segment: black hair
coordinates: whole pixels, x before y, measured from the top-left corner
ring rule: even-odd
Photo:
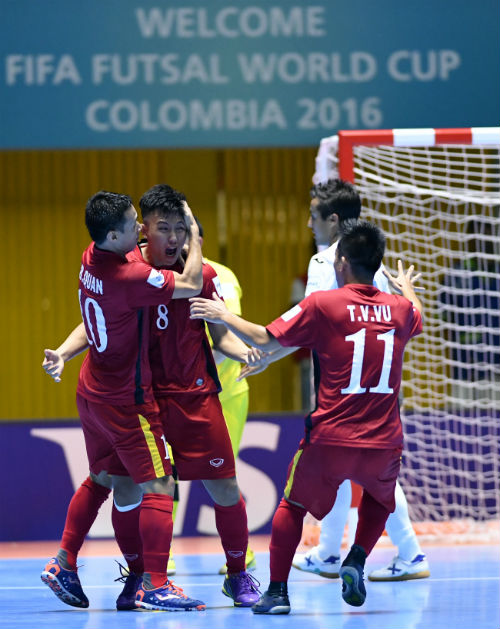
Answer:
[[[117,230],[122,231],[125,220],[125,212],[133,205],[131,197],[125,194],[121,194],[102,190],[93,195],[87,202],[85,212],[85,223],[91,237],[98,245],[105,241],[107,235],[110,231]]]
[[[177,191],[167,184],[157,184],[146,191],[142,196],[139,202],[143,220],[150,214],[157,212],[164,216],[171,214],[176,214],[185,221],[186,217],[184,206],[186,199],[185,195],[181,192]]]
[[[380,266],[382,261],[385,250],[385,237],[381,229],[377,226],[365,220],[348,219],[343,223],[342,228],[341,237],[338,243],[338,256],[346,258],[350,264],[354,275],[358,277],[373,276]]]
[[[323,220],[334,213],[338,215],[340,223],[351,218],[358,219],[361,212],[361,201],[358,193],[353,184],[339,179],[330,179],[327,181],[313,186],[310,191],[311,198],[318,200],[317,208],[320,213]]]

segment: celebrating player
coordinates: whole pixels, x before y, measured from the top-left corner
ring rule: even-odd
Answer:
[[[399,260],[397,277],[386,276],[402,296],[383,293],[373,286],[373,278],[382,261],[386,240],[378,227],[366,222],[346,221],[335,255],[335,271],[339,290],[315,292],[266,327],[246,321],[229,312],[221,300],[207,300],[197,297],[191,298],[191,317],[224,324],[243,340],[266,351],[278,350],[280,346],[302,346],[315,350],[319,369],[319,385],[316,409],[306,418],[306,433],[290,465],[284,495],[273,519],[270,553],[270,585],[253,609],[254,613],[277,614],[290,612],[287,583],[295,550],[301,538],[303,519],[307,511],[320,520],[331,510],[340,483],[347,479],[357,482],[364,489],[359,508],[359,518],[354,542],[340,569],[343,599],[350,605],[361,606],[366,597],[363,575],[365,561],[384,529],[388,515],[395,508],[394,491],[400,464],[403,436],[398,404],[404,348],[410,338],[422,331],[421,304],[413,289],[413,266],[405,272]]]
[[[142,608],[164,610],[206,608],[201,601],[189,598],[166,578],[168,555],[172,533],[172,505],[173,481],[157,405],[153,397],[148,351],[149,321],[143,306],[161,304],[199,293],[201,286],[201,252],[197,227],[187,204],[180,200],[193,236],[184,273],[156,270],[145,264],[130,263],[126,257],[136,246],[140,227],[137,221],[137,213],[128,195],[100,191],[87,202],[85,218],[92,242],[83,254],[80,275],[79,299],[85,328],[80,325],[57,351],[46,350],[45,370],[56,380],[60,378],[64,362],[88,344],[89,351],[81,367],[77,391],[77,404],[86,443],[90,475],[73,496],[69,507],[60,549],[56,557],[49,561],[40,577],[64,603],[85,609],[89,603],[81,587],[76,567],[77,555],[102,503],[113,485],[117,515],[114,520],[116,537],[121,549],[130,548],[128,533],[130,513],[141,514],[134,523],[138,537],[135,550],[139,549],[141,566],[132,564],[132,569],[143,570],[142,587],[138,593],[123,591],[117,602],[118,609]]]
[[[308,225],[312,229],[319,252],[309,261],[305,297],[319,290],[329,290],[338,288],[334,266],[335,255],[344,222],[350,218],[359,218],[361,210],[361,200],[353,184],[337,179],[330,179],[324,183],[313,186],[311,190],[310,215]],[[427,559],[421,548],[411,523],[406,498],[398,481],[396,487],[396,510],[387,518],[386,529],[389,537],[398,549],[398,553],[389,564],[370,573],[367,579],[377,581],[397,581],[429,577],[429,567]],[[333,509],[322,519],[319,543],[305,553],[296,553],[292,565],[299,570],[315,573],[327,578],[338,578],[341,564],[340,553],[344,530],[350,507],[352,495],[350,481],[345,481],[339,488]],[[381,264],[374,276],[373,284],[382,291],[391,292]],[[269,356],[269,363],[294,352],[297,348],[281,347]],[[263,362],[259,368],[243,366],[242,377],[266,368]]]

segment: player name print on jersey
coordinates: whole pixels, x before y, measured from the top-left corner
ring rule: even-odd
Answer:
[[[391,322],[391,309],[389,305],[346,305],[346,307],[349,312],[351,321],[368,322],[368,321],[375,322],[380,322],[383,320],[387,322]]]
[[[80,272],[79,278],[82,283],[86,289],[96,294],[103,295],[103,281],[95,277],[85,269],[82,264]]]

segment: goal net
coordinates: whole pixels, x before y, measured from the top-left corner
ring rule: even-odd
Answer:
[[[315,183],[337,176],[355,182],[362,199],[364,217],[380,225],[388,238],[384,264],[395,272],[398,258],[422,272],[424,332],[409,344],[405,357],[401,405],[405,436],[405,451],[400,479],[408,500],[412,519],[417,522],[454,522],[473,531],[480,522],[491,522],[500,518],[500,162],[500,128],[477,128],[473,129],[412,129],[369,131],[345,131],[321,141],[316,161]]]

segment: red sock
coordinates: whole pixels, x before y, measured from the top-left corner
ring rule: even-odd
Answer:
[[[76,570],[76,561],[78,553],[82,546],[85,538],[96,518],[100,507],[105,502],[111,490],[96,483],[89,476],[76,491],[71,500],[68,508],[66,520],[61,542],[61,549],[66,551],[67,555],[67,560],[69,569]]]
[[[307,511],[303,508],[288,502],[282,498],[273,518],[270,548],[270,580],[274,581],[287,582],[294,555],[301,538],[303,526],[303,520]]]
[[[141,505],[127,511],[119,511],[113,502],[112,517],[112,522],[117,543],[127,563],[129,570],[134,573],[140,575],[144,573],[144,564],[142,550],[142,541],[139,530],[140,509]]]
[[[245,562],[248,543],[248,532],[247,517],[245,503],[241,495],[239,502],[231,506],[214,505],[216,525],[226,557],[226,562],[228,574],[234,574],[245,570]]]
[[[173,498],[167,495],[149,493],[144,495],[140,509],[140,533],[142,540],[144,564],[144,572],[149,574],[153,588],[159,587],[165,583],[173,528],[172,514],[173,504]]]
[[[378,502],[364,489],[358,511],[359,516],[354,543],[361,546],[365,551],[368,556],[384,530],[387,519],[390,513],[383,505]]]

